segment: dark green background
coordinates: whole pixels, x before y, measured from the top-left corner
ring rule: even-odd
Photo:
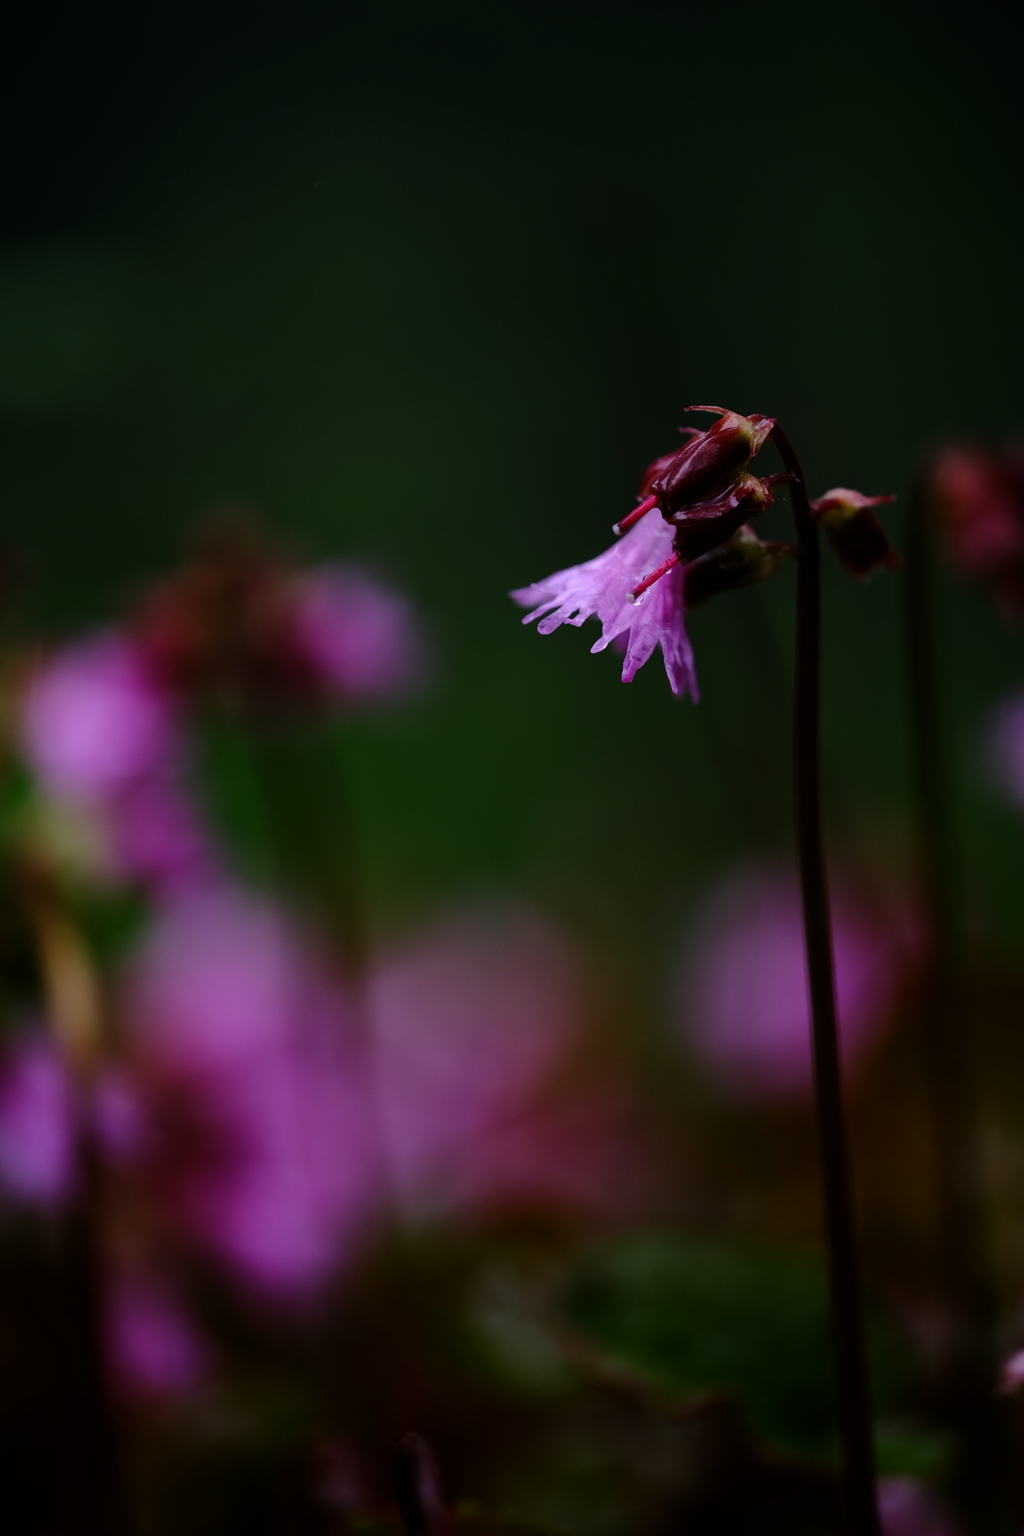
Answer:
[[[778,415],[800,448],[815,488],[905,489],[920,452],[952,431],[1003,436],[1024,419],[1020,373],[1022,205],[1018,40],[985,7],[506,3],[79,4],[18,4],[8,14],[2,99],[9,179],[0,206],[0,469],[4,540],[16,559],[18,623],[59,631],[107,620],[143,577],[167,566],[198,514],[223,501],[248,501],[303,554],[365,556],[407,585],[426,615],[439,656],[432,689],[418,705],[351,728],[352,780],[367,865],[382,912],[496,886],[532,893],[628,951],[658,949],[706,874],[750,848],[785,845],[791,576],[695,615],[692,627],[705,703],[675,703],[657,662],[623,690],[612,657],[589,658],[587,631],[542,639],[521,629],[505,590],[596,553],[631,500],[643,465],[671,445],[685,404],[705,400]],[[898,577],[856,588],[831,568],[828,595],[828,761],[845,842],[904,859],[908,791]],[[991,701],[1024,678],[1024,652],[980,596],[949,589],[945,673],[968,797],[972,902],[1009,939],[1024,931],[1023,828],[987,785],[978,732]]]

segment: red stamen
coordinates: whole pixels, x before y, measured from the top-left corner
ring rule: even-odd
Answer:
[[[658,496],[652,494],[642,501],[624,518],[613,525],[613,532],[617,537],[626,531],[648,512],[658,504]]]
[[[637,603],[646,591],[677,564],[680,558],[679,554],[673,551],[663,563],[640,581],[636,588],[627,594],[627,600],[633,603]]]

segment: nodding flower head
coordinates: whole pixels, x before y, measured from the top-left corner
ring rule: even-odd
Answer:
[[[660,644],[673,693],[698,695],[692,652],[684,625],[682,566],[672,546],[674,529],[661,518],[646,520],[594,559],[558,572],[544,580],[510,593],[514,600],[530,610],[523,620],[524,624],[539,618],[538,631],[547,635],[564,623],[578,627],[593,615],[602,623],[602,633],[591,649],[596,653],[615,640],[625,651],[622,680],[628,683]],[[657,588],[648,601],[640,601],[655,583]]]
[[[775,424],[774,420],[756,413],[747,417],[720,407],[692,406],[687,410],[717,413],[719,418],[707,431],[692,433],[681,448],[656,460],[648,467],[641,485],[641,503],[614,527],[621,534],[647,512],[656,507],[669,519],[682,508],[718,496],[741,473],[764,444]]]
[[[812,503],[812,511],[825,530],[840,561],[851,574],[864,578],[880,567],[896,568],[901,561],[890,544],[885,530],[871,508],[892,502],[895,498],[890,494],[870,497],[851,489],[839,487],[827,492]]]

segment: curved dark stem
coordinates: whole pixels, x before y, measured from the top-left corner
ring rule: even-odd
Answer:
[[[844,1503],[850,1536],[879,1536],[870,1406],[856,1247],[854,1206],[842,1091],[829,906],[821,823],[820,788],[820,581],[818,536],[801,467],[787,436],[777,425],[771,433],[787,471],[792,474],[791,497],[799,546],[794,725],[795,814],[812,1026],[813,1060],[843,1464]]]
[[[906,562],[906,626],[913,761],[918,806],[920,879],[927,938],[926,965],[922,1001],[923,1054],[930,1098],[939,1213],[938,1262],[955,1318],[941,1387],[961,1445],[958,1493],[979,1529],[989,1529],[998,1496],[999,1429],[992,1392],[994,1295],[988,1262],[976,1129],[973,1051],[966,1016],[969,1006],[948,764],[938,673],[938,628],[934,606],[933,561],[924,473],[912,489],[908,506]]]

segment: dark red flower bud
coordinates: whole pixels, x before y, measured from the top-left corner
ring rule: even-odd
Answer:
[[[681,450],[677,448],[670,453],[658,457],[647,467],[638,493],[641,498],[646,498],[650,492],[653,482],[670,464],[677,457]],[[686,440],[684,446],[688,446],[693,440],[704,435],[699,428],[681,427],[679,430]]]
[[[786,542],[763,542],[748,525],[739,528],[724,546],[707,554],[688,566],[684,574],[684,602],[687,609],[698,606],[723,593],[756,584],[773,576],[787,555],[797,556],[797,547]]]
[[[831,490],[811,504],[813,513],[825,529],[833,548],[844,567],[853,575],[864,579],[879,567],[897,568],[901,561],[890,544],[886,532],[871,508],[892,502],[895,498],[892,494],[870,497],[851,489],[839,487]]]
[[[749,463],[765,442],[774,424],[774,420],[758,414],[748,417],[718,407],[694,406],[687,410],[718,412],[719,420],[679,449],[650,481],[650,493],[657,497],[657,505],[667,518],[686,505],[706,500],[722,491]]]
[[[789,479],[788,475],[778,474],[760,478],[742,472],[723,493],[709,500],[685,507],[668,519],[676,528],[673,547],[683,562],[687,564],[727,541],[740,526],[772,504],[774,486]]]
[[[720,418],[712,427],[702,432],[684,428],[691,438],[683,447],[652,462],[643,476],[640,493],[643,499],[629,514],[612,527],[615,535],[621,535],[656,506],[668,520],[685,507],[704,502],[725,490],[744,469],[766,440],[775,420],[756,414],[746,417],[719,407],[691,406],[686,410],[717,412]]]

